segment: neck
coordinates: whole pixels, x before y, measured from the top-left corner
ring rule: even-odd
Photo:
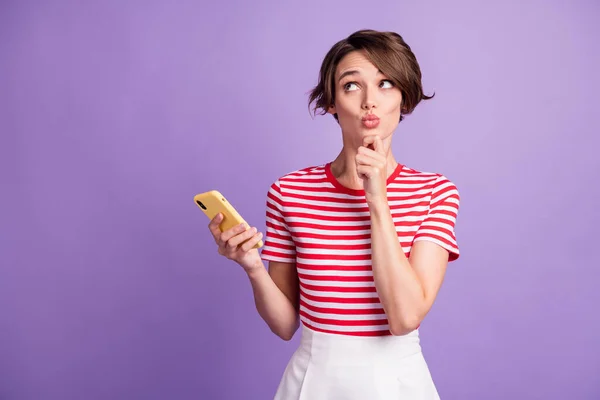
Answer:
[[[362,144],[350,143],[346,143],[344,140],[344,145],[341,151],[334,161],[331,164],[331,171],[335,178],[344,186],[350,189],[359,190],[363,190],[363,181],[359,177],[357,171],[355,158],[358,151],[358,147]],[[391,151],[391,136],[383,140],[383,143],[387,160],[387,177],[389,177],[395,170],[398,164]]]

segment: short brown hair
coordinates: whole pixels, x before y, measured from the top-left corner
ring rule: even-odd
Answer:
[[[410,114],[421,100],[427,100],[433,98],[435,94],[428,96],[424,94],[421,81],[422,76],[418,62],[410,47],[399,34],[392,32],[383,32],[372,30],[360,30],[335,44],[326,55],[321,66],[318,83],[312,90],[309,97],[309,107],[314,101],[315,105],[313,110],[315,114],[321,108],[321,114],[326,114],[327,110],[335,101],[335,73],[338,65],[342,58],[352,51],[364,51],[367,58],[402,92],[402,101],[400,121],[404,120],[403,115]]]

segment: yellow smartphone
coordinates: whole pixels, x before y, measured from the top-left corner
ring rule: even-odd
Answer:
[[[211,221],[218,213],[223,214],[223,219],[219,226],[221,233],[242,223],[246,222],[237,211],[225,198],[221,193],[216,190],[212,190],[207,192],[195,195],[194,200],[196,204]],[[261,240],[253,247],[257,249],[263,246],[263,241]]]

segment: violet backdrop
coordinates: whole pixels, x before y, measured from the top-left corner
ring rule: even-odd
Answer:
[[[336,41],[361,28],[398,31],[414,49],[423,70],[425,91],[437,94],[399,125],[393,147],[397,159],[412,168],[443,173],[458,185],[462,199],[456,231],[463,256],[450,266],[437,302],[420,329],[425,354],[442,399],[600,399],[600,312],[598,233],[600,210],[598,115],[600,7],[595,1],[382,1],[273,2],[111,1],[97,2],[4,1],[0,6],[0,307],[0,399],[271,399],[285,366],[299,340],[284,342],[275,337],[256,313],[248,280],[240,268],[219,256],[206,227],[208,221],[191,200],[196,193],[218,188],[263,233],[266,193],[271,182],[287,172],[332,160],[341,148],[340,131],[331,116],[310,117],[306,101],[325,53]]]

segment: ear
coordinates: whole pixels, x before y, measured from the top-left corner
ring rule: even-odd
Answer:
[[[337,113],[335,105],[330,105],[327,109],[327,113],[333,114],[337,114]]]

